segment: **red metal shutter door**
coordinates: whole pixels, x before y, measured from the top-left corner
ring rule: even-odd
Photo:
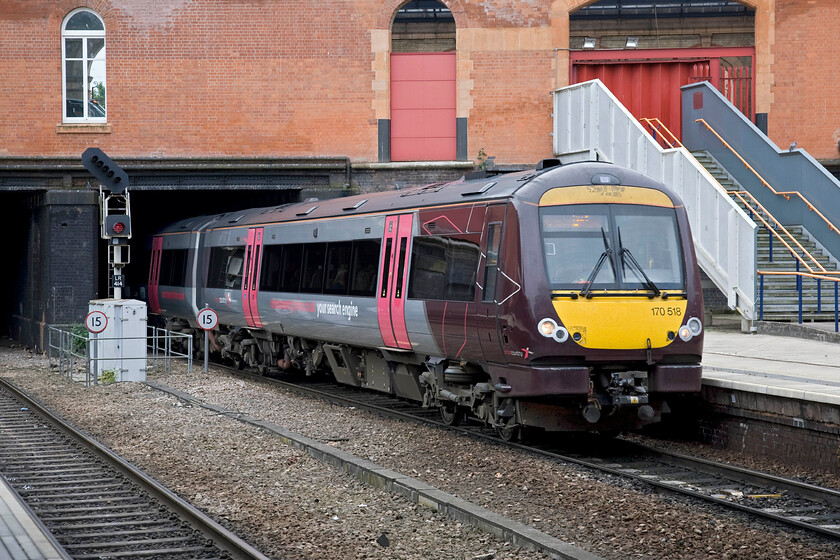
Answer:
[[[452,160],[456,159],[455,52],[441,53],[395,53],[391,55],[391,161],[429,161]]]

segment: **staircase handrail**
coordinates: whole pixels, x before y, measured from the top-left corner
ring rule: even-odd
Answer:
[[[714,128],[701,118],[694,121],[702,124],[728,149],[743,163],[745,167],[755,175],[763,185],[776,195],[783,196],[786,200],[790,200],[790,195],[796,195],[805,203],[809,210],[815,212],[828,226],[833,231],[840,234],[840,230],[829,220],[803,195],[798,191],[778,191],[771,185],[748,163],[743,158],[739,153],[714,130]]]
[[[803,246],[752,194],[747,191],[730,191],[730,194],[736,197],[749,208],[751,207],[744,196],[748,197],[760,210],[770,218],[777,227],[775,228],[770,225],[760,213],[754,213],[771,234],[778,238],[781,242],[796,259],[812,274],[817,274],[840,275],[840,271],[829,271]],[[802,252],[806,256],[820,269],[814,270],[785,240],[778,232],[777,229],[781,229],[784,233]]]
[[[798,323],[803,325],[803,287],[802,278],[812,278],[817,280],[817,312],[821,313],[821,305],[820,284],[823,279],[834,283],[834,314],[835,332],[840,333],[840,291],[838,291],[838,284],[840,284],[840,277],[809,273],[798,271],[770,271],[758,269],[757,272],[760,280],[759,297],[759,320],[763,321],[764,293],[764,276],[795,276],[797,280],[798,304]]]
[[[790,148],[780,149],[763,130],[744,115],[719,91],[707,81],[682,86],[682,143],[691,151],[707,151],[741,185],[741,189],[749,191],[784,224],[801,224],[809,234],[833,260],[840,258],[840,237],[836,228],[840,229],[840,181],[806,151],[791,143]],[[803,196],[796,194],[787,199],[776,195],[702,124],[696,120],[702,118],[771,185],[782,191],[799,191]]]
[[[744,206],[752,210],[752,206],[744,197],[746,196],[762,213],[770,218],[777,227],[771,227],[760,212],[755,214],[771,235],[775,236],[800,263],[812,274],[840,275],[840,271],[828,271],[779,221],[748,191],[727,191],[742,202]],[[794,191],[782,193],[778,192],[768,183],[702,118],[695,121],[705,125],[748,169],[754,173],[759,180],[775,193],[783,195],[794,194]],[[660,132],[664,130],[681,146],[679,142],[667,126],[657,118],[641,118],[640,120]],[[819,270],[815,271],[785,240],[778,232],[779,228],[785,234]],[[807,204],[807,200],[800,193],[796,192]],[[654,127],[654,121],[658,126]]]
[[[660,121],[660,119],[654,117],[652,118],[645,117],[638,120],[645,124],[650,128],[658,132],[666,132],[668,136],[662,133],[662,141],[666,143],[669,148],[683,147],[682,143],[679,140],[670,130],[665,124]]]

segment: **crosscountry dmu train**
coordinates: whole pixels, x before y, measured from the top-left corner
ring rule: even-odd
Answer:
[[[700,391],[703,337],[701,285],[684,204],[666,186],[640,173],[607,163],[587,162],[562,165],[546,159],[534,170],[349,197],[248,210],[179,221],[153,237],[148,291],[151,311],[164,317],[170,329],[198,333],[195,316],[206,303],[218,312],[219,324],[210,337],[211,349],[237,364],[267,369],[297,367],[309,373],[328,372],[340,383],[372,389],[440,408],[443,420],[454,424],[467,414],[491,424],[507,439],[527,426],[552,431],[592,431],[611,433],[659,421],[671,395]]]

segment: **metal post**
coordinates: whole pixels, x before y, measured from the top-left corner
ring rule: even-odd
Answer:
[[[86,376],[86,386],[91,386],[91,377],[94,386],[98,383],[99,367],[97,347],[98,333],[91,333],[88,342],[88,357],[91,358],[87,361],[88,365]]]
[[[122,290],[120,285],[118,285],[117,278],[121,275],[122,265],[122,249],[118,239],[113,239],[114,243],[113,250],[114,251],[113,255],[114,259],[113,266],[113,275],[111,280],[114,287],[114,299],[118,300],[122,299]]]
[[[817,277],[817,314],[821,313],[821,279]]]
[[[764,275],[760,273],[760,293],[759,320],[763,322],[763,311],[764,279]]]
[[[209,370],[208,368],[209,358],[209,331],[206,329],[204,329],[204,373],[207,374]],[[208,309],[210,304],[205,303],[204,309]]]
[[[802,277],[797,274],[796,278],[797,278],[798,304],[798,323],[801,324],[803,323],[803,311],[802,309],[803,305],[802,282]],[[796,272],[798,273],[800,271],[799,260],[796,260]]]
[[[838,328],[839,325],[838,320],[838,283],[836,280],[834,283],[834,288],[835,310],[835,332],[840,332]]]
[[[772,232],[768,227],[769,245],[769,262],[773,262],[773,236]]]

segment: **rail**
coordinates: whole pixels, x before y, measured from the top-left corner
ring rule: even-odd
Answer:
[[[817,313],[822,313],[821,281],[826,280],[834,283],[834,312],[835,332],[840,333],[840,301],[838,298],[838,285],[840,282],[840,277],[828,276],[798,271],[799,263],[797,260],[797,271],[775,271],[757,270],[759,277],[759,320],[763,320],[764,294],[764,276],[788,276],[792,275],[796,276],[798,299],[798,323],[803,325],[803,278],[809,278],[816,279],[817,283]]]
[[[749,171],[753,173],[760,182],[774,194],[779,196],[783,196],[786,200],[790,200],[791,194],[799,197],[809,210],[816,213],[834,233],[840,234],[840,229],[829,220],[803,195],[798,191],[778,191],[771,185],[747,162],[743,158],[740,154],[713,129],[703,118],[694,120],[695,122],[704,125],[708,131],[712,133]]]
[[[674,149],[672,148],[684,147],[678,139],[658,118],[641,118],[640,121],[653,131],[652,137],[664,147]]]

